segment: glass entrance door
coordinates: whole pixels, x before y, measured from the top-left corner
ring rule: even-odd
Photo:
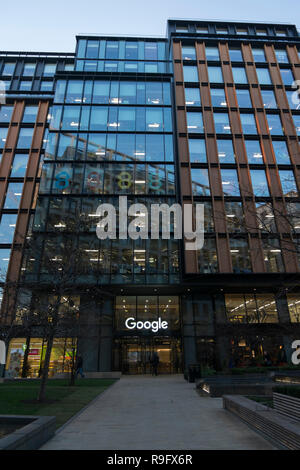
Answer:
[[[171,374],[181,372],[181,341],[173,338],[158,338],[120,338],[115,340],[114,361],[114,370],[121,370],[123,374],[152,374],[151,361],[151,357],[155,351],[159,356],[158,374]]]

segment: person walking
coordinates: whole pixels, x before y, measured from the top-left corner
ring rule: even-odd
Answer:
[[[76,379],[78,376],[79,373],[81,377],[82,378],[86,377],[85,376],[83,372],[83,360],[81,356],[79,356],[77,357],[76,368]]]
[[[158,374],[159,357],[156,351],[154,351],[151,359],[152,371],[152,375],[153,375],[157,376]]]

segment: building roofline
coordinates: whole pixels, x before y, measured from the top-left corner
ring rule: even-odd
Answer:
[[[277,25],[284,26],[291,26],[296,28],[297,30],[297,26],[293,23],[283,22],[277,21],[279,22],[258,21],[254,21],[228,20],[215,19],[211,18],[210,19],[198,18],[185,18],[187,19],[179,18],[168,18],[167,23],[179,22],[186,23],[201,23],[205,24],[210,23],[214,23],[234,25],[238,24],[253,25],[260,25],[260,26],[265,24],[269,26],[279,26]]]

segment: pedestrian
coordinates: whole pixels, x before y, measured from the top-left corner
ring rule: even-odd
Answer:
[[[158,374],[159,357],[156,351],[154,351],[151,359],[152,371],[152,375],[153,375],[157,376]]]
[[[82,378],[86,377],[85,376],[83,372],[83,360],[81,356],[79,356],[77,357],[76,368],[76,379],[78,376],[79,373],[81,377]]]

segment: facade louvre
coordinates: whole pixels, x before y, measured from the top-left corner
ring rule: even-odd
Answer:
[[[29,347],[29,375],[38,376],[45,349],[42,332],[37,326],[30,336],[22,327],[22,311],[25,301],[34,312],[43,303],[51,302],[51,286],[59,275],[70,245],[82,253],[83,271],[74,276],[73,287],[66,290],[66,308],[76,312],[78,319],[77,331],[67,327],[55,338],[51,359],[51,375],[68,371],[73,347],[83,356],[86,371],[120,370],[124,373],[149,373],[152,350],[159,351],[161,373],[176,373],[193,363],[220,370],[232,367],[264,364],[265,352],[274,366],[290,362],[292,342],[300,335],[299,247],[300,207],[299,149],[300,107],[293,83],[300,79],[300,38],[294,25],[204,22],[169,20],[166,39],[77,36],[76,54],[0,53],[0,72],[6,91],[6,103],[0,106],[0,146],[2,153],[0,172],[0,260],[3,284],[2,328],[7,329],[11,320],[11,309],[7,309],[7,284],[19,281],[20,287],[15,306],[18,317],[19,332],[9,344],[7,374],[21,374],[25,347]],[[188,252],[172,233],[170,239],[100,240],[96,237],[97,207],[102,203],[111,203],[117,207],[119,196],[127,196],[128,204],[143,204],[147,210],[154,204],[203,204],[205,209],[205,243],[201,250]],[[168,321],[168,328],[155,331],[143,327],[142,323],[156,321]],[[31,239],[31,250],[23,250],[27,239]],[[134,318],[139,327],[131,327],[128,318]],[[57,262],[57,274],[52,272]],[[46,265],[51,258],[52,268]]]

